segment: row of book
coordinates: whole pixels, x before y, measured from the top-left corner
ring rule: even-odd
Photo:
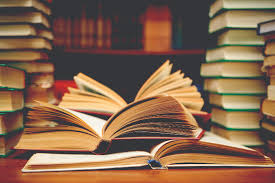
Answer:
[[[20,138],[22,130],[26,124],[25,113],[29,108],[38,105],[34,102],[37,100],[53,103],[57,102],[54,95],[54,65],[49,61],[52,48],[53,35],[50,29],[50,21],[51,11],[50,6],[46,1],[30,0],[24,0],[20,1],[11,0],[9,1],[0,1],[0,49],[0,102],[0,157],[9,155],[12,151],[12,147],[16,145]]]
[[[267,149],[275,152],[275,46],[274,48],[275,42],[275,19],[269,21],[258,24],[258,34],[263,37],[264,41],[265,41],[264,52],[264,60],[262,68],[262,71],[265,72],[267,88],[267,92],[266,90],[267,95],[263,101],[261,107],[261,111],[263,114],[260,125],[261,125],[261,132],[260,134],[266,145]]]
[[[113,2],[105,0],[83,0],[76,3],[71,0],[65,2],[69,5],[64,7],[64,1],[60,0],[53,3],[53,9],[55,17],[53,23],[53,30],[55,37],[54,43],[56,47],[67,48],[83,48],[106,49],[143,49],[147,51],[165,51],[173,49],[181,49],[188,44],[188,36],[184,37],[184,34],[189,34],[187,29],[193,29],[195,32],[198,27],[194,26],[190,28],[191,23],[184,17],[191,16],[181,12],[174,6],[173,2],[164,2],[129,1],[121,0]],[[185,12],[191,13],[186,9]]]
[[[206,63],[201,64],[201,75],[204,79],[204,89],[208,94],[208,100],[211,107],[211,131],[219,135],[243,145],[250,146],[262,146],[264,143],[259,134],[260,130],[261,112],[260,113],[261,101],[265,98],[266,92],[266,86],[264,74],[261,70],[264,58],[262,51],[265,42],[263,37],[257,35],[256,27],[259,22],[267,21],[275,18],[275,2],[266,0],[257,2],[248,0],[240,4],[236,1],[216,0],[211,4],[209,12],[210,22],[209,20],[210,47],[206,52]]]

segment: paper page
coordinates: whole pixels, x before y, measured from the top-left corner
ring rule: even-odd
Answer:
[[[212,143],[224,145],[233,147],[240,148],[248,150],[250,150],[255,151],[252,149],[244,146],[230,141],[226,139],[214,134],[210,132],[205,132],[203,137],[199,140],[202,141]]]
[[[75,115],[81,119],[82,120],[86,122],[86,124],[87,124],[92,128],[93,128],[96,133],[101,137],[103,136],[103,134],[102,130],[104,125],[107,121],[97,117],[93,116],[78,112],[68,109],[64,108],[61,108]]]
[[[108,165],[107,161],[108,162],[116,160],[130,159],[132,158],[143,157],[151,159],[151,155],[147,152],[143,151],[134,151],[128,152],[119,153],[104,155],[90,155],[84,154],[86,155],[76,154],[60,154],[42,153],[38,153],[34,154],[26,164],[22,170],[22,172],[36,172],[49,171],[84,170],[100,169],[121,168],[138,167],[147,165],[147,161],[142,162],[138,163],[134,163],[127,165],[122,165],[116,164],[112,165]],[[49,167],[48,169],[39,168],[36,170],[27,167],[38,165],[43,166]],[[92,166],[86,165],[90,163],[93,164],[97,162],[100,163],[106,162],[106,166],[96,166],[90,165]],[[55,167],[55,165],[68,165],[63,167]],[[79,164],[79,167],[73,166]],[[48,166],[52,165],[52,169]]]

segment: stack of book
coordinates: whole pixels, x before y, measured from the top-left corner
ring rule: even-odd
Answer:
[[[219,135],[243,145],[250,146],[255,146],[264,145],[259,135],[260,123],[261,117],[259,113],[261,101],[265,96],[266,92],[266,87],[263,73],[261,72],[261,68],[263,60],[262,50],[264,43],[263,38],[256,33],[257,23],[275,18],[275,13],[274,11],[275,5],[274,1],[269,0],[259,1],[249,1],[251,0],[242,1],[216,0],[210,5],[209,18],[210,16],[209,27],[209,31],[211,39],[210,44],[211,48],[206,51],[206,62],[201,65],[201,76],[205,78],[204,83],[204,90],[208,92],[209,102],[211,104],[212,122],[211,131]]]
[[[258,26],[258,34],[263,37],[264,41],[265,41],[265,45],[263,53],[264,53],[264,60],[262,68],[262,71],[266,73],[267,89],[267,96],[263,101],[261,108],[262,114],[263,112],[263,117],[261,123],[261,135],[266,143],[267,146],[269,150],[275,151],[275,46],[274,48],[275,42],[275,19],[268,21],[259,23]]]
[[[5,156],[10,152],[11,147],[15,145],[20,135],[16,135],[19,130],[23,128],[23,110],[34,105],[34,100],[41,100],[45,102],[55,101],[53,95],[54,78],[53,76],[54,68],[53,64],[49,62],[49,57],[52,46],[53,35],[51,31],[50,20],[51,10],[47,1],[41,0],[2,0],[0,3],[0,65],[1,63],[0,74],[1,100],[0,109],[1,114],[0,121],[0,155]]]
[[[26,0],[18,1],[13,0],[9,1],[1,1],[0,4],[1,11],[0,16],[0,62],[26,71],[25,107],[33,106],[34,100],[40,100],[53,103],[56,102],[53,94],[54,78],[53,76],[54,68],[53,64],[49,62],[49,57],[52,47],[53,34],[51,30],[50,15],[51,17],[51,10],[47,1],[41,0]]]
[[[12,147],[16,144],[19,139],[23,126],[23,117],[24,99],[25,77],[25,71],[21,70],[8,66],[4,64],[0,64],[0,123],[0,157],[4,157],[9,155],[12,151]]]

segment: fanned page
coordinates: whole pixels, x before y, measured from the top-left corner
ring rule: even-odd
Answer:
[[[131,152],[125,152],[106,155],[93,155],[71,154],[59,154],[41,153],[37,153],[33,155],[27,163],[22,170],[22,172],[34,172],[57,171],[61,171],[84,170],[106,169],[121,168],[126,168],[147,166],[150,159],[152,159],[150,153],[142,151],[135,151]]]
[[[74,79],[77,85],[81,90],[88,91],[94,93],[100,94],[110,98],[111,99],[116,102],[123,107],[123,106],[127,105],[126,101],[118,94],[114,91],[108,87],[87,76],[82,73],[79,73],[78,75],[74,77]]]
[[[232,142],[228,140],[218,136],[210,132],[205,132],[204,138],[203,136],[200,141],[193,141],[193,142],[185,140],[173,141],[167,141],[157,146],[153,149],[151,153],[155,160],[159,161],[162,166],[167,167],[179,167],[202,166],[215,166],[252,167],[274,167],[274,164],[270,158],[257,151]]]
[[[82,113],[67,109],[63,108],[65,110],[80,118],[82,120],[88,125],[101,137],[103,136],[102,130],[104,126],[107,121],[100,118],[95,117],[90,115],[87,115]]]

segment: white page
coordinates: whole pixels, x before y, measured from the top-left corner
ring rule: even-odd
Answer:
[[[68,109],[64,108],[61,108],[73,114],[78,117],[82,120],[86,122],[86,124],[88,124],[101,138],[103,135],[102,131],[103,127],[107,121],[97,117],[93,116],[78,112]]]

